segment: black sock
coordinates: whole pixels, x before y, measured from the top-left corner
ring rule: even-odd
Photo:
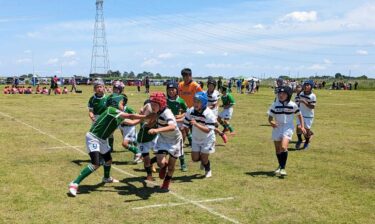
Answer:
[[[208,162],[205,166],[204,164],[205,170],[206,171],[210,171],[210,162],[208,159]]]
[[[288,155],[288,151],[285,151],[280,154],[281,162],[280,167],[281,165],[281,169],[285,169],[286,164]]]
[[[310,139],[311,138],[305,138],[305,144],[308,144]]]
[[[166,175],[165,180],[167,181],[172,179],[172,176]]]
[[[148,176],[151,176],[152,174],[151,166],[147,167],[145,167],[146,172]]]
[[[157,158],[156,157],[153,157],[152,159],[151,157],[150,164],[153,164],[157,162]]]
[[[278,161],[280,168],[281,166],[281,154],[276,153],[276,154]]]
[[[297,134],[298,140],[300,142],[302,142],[302,134]]]

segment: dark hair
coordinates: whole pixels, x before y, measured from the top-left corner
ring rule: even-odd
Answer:
[[[185,68],[181,71],[181,75],[184,76],[188,76],[186,75],[191,76],[192,76],[192,70],[189,68]]]

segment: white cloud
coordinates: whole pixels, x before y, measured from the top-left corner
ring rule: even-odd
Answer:
[[[69,50],[71,51],[65,51],[63,55],[63,57],[72,57],[76,55],[76,52],[74,51]]]
[[[33,52],[30,50],[25,50],[24,52],[25,54],[29,54]]]
[[[221,55],[226,56],[230,55],[229,54],[228,52],[225,52]]]
[[[56,65],[59,61],[59,59],[57,58],[52,58],[48,60],[47,63],[49,65]]]
[[[21,58],[23,59],[19,59],[15,62],[18,64],[23,64],[30,63],[32,60],[29,58]]]
[[[325,70],[326,68],[326,66],[319,64],[314,64],[306,69],[311,70]]]
[[[317,20],[317,12],[315,11],[308,11],[310,12],[302,11],[295,11],[293,12],[288,14],[284,16],[279,20],[282,22],[313,22]]]
[[[327,64],[332,64],[332,61],[328,59],[324,59],[324,63]]]
[[[168,52],[169,53],[163,53],[158,55],[158,58],[162,59],[166,59],[171,58],[174,56],[173,54]]]
[[[141,66],[144,67],[152,67],[160,64],[162,63],[158,60],[153,58],[151,59],[145,59],[145,60],[142,64]]]
[[[355,52],[359,55],[368,55],[368,52],[365,50],[358,50]]]
[[[261,24],[257,24],[252,27],[255,29],[265,29],[265,26]]]
[[[195,52],[195,54],[202,55],[206,54],[205,53],[204,51],[200,50],[199,50]]]
[[[35,38],[40,37],[40,32],[29,32],[25,35],[27,35],[27,37],[31,38]]]

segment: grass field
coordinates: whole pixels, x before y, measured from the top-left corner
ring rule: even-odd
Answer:
[[[322,90],[316,92],[318,101],[313,129],[315,136],[308,151],[294,151],[292,143],[287,165],[288,177],[281,179],[271,174],[277,165],[270,128],[267,124],[266,112],[275,97],[270,89],[262,89],[256,95],[241,95],[234,93],[237,103],[234,112],[233,125],[237,134],[225,145],[218,139],[216,151],[211,158],[213,178],[204,180],[198,164],[193,164],[189,158],[189,171],[185,173],[176,170],[170,193],[161,193],[156,185],[144,187],[143,178],[145,174],[143,164],[131,165],[132,154],[121,148],[119,131],[116,131],[113,176],[121,180],[118,184],[100,185],[103,170],[100,169],[82,182],[80,188],[81,193],[75,198],[67,197],[67,185],[89,161],[84,145],[84,136],[90,125],[86,106],[91,93],[91,87],[83,87],[83,94],[54,96],[36,95],[0,95],[0,145],[1,149],[0,190],[0,223],[187,223],[373,223],[375,219],[375,140],[375,108],[373,91],[332,91]],[[130,105],[138,109],[146,98],[144,93],[135,93],[134,89],[126,89]],[[186,155],[190,156],[188,147]],[[162,181],[156,180],[158,186]]]

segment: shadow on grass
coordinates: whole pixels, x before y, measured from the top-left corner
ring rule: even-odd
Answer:
[[[265,127],[271,127],[271,125],[269,124],[261,124],[258,126]]]
[[[115,165],[138,165],[132,161],[113,161],[112,164]]]
[[[83,163],[88,164],[86,163],[91,163],[91,160],[74,160],[70,162],[74,163],[79,166],[82,166]]]
[[[246,172],[245,174],[249,175],[253,177],[261,176],[272,177],[276,177],[280,179],[284,179],[284,176],[276,176],[274,172],[275,171],[257,171],[253,172]]]
[[[193,182],[193,180],[198,179],[204,179],[205,177],[204,175],[198,174],[194,174],[189,176],[188,175],[173,177],[173,182],[181,182],[179,183],[188,182]]]
[[[105,183],[99,183],[95,185],[80,185],[79,187],[78,194],[89,194],[94,191],[109,191],[107,190],[99,190],[97,189],[105,185]],[[73,196],[68,193],[66,194],[70,197],[71,197]]]
[[[153,193],[163,193],[167,192],[163,190],[158,186],[157,187],[156,181],[154,184],[148,183],[146,182],[144,177],[130,177],[122,180],[120,182],[125,184],[127,185],[121,186],[116,186],[115,188],[120,195],[135,195],[140,199],[126,200],[124,201],[127,202],[131,202],[135,201],[148,200]],[[143,184],[143,188],[138,188],[132,183],[136,183],[134,182],[140,182]]]
[[[275,176],[274,171],[257,171],[253,172],[246,172],[247,175],[249,175],[253,177],[260,176],[264,176],[273,177]]]

